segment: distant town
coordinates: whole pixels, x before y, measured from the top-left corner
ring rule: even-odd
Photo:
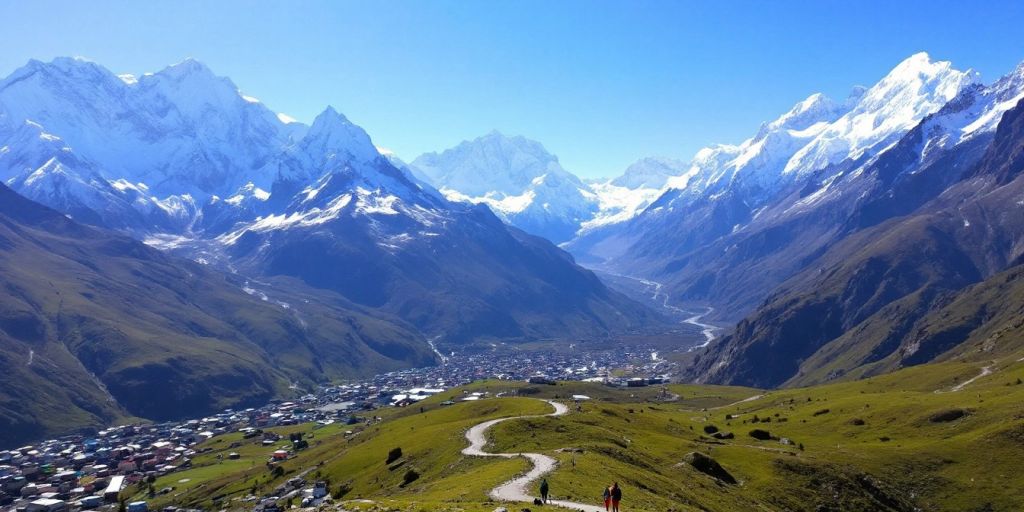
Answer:
[[[266,464],[270,466],[289,458],[304,440],[300,438],[283,441],[280,436],[264,429],[310,422],[326,425],[340,422],[354,426],[377,420],[372,411],[385,407],[407,407],[427,398],[476,381],[492,379],[546,384],[561,380],[600,382],[615,387],[636,387],[667,382],[676,369],[676,364],[659,357],[657,350],[640,345],[603,350],[582,350],[572,346],[566,351],[517,351],[513,356],[506,350],[445,357],[442,364],[381,374],[367,380],[323,386],[313,392],[287,400],[276,400],[262,407],[225,411],[203,418],[163,423],[114,426],[91,435],[70,435],[11,450],[0,451],[0,505],[4,511],[31,512],[55,512],[101,510],[150,511],[147,501],[125,501],[128,487],[150,485],[150,496],[171,491],[151,487],[156,478],[191,466],[191,460],[201,449],[198,445],[214,437],[239,431],[248,439],[260,436],[267,449]],[[253,511],[277,512],[280,500],[297,498],[303,507],[317,506],[328,494],[324,483],[293,477],[276,496],[253,497]],[[489,398],[484,393],[467,393],[450,396],[442,405]],[[174,507],[166,507],[165,512],[179,511]]]

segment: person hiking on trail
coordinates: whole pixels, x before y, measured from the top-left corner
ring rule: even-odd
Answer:
[[[606,512],[610,512],[611,498],[611,486],[609,486],[604,488],[603,495],[604,504],[606,509]]]
[[[541,481],[539,490],[540,492],[542,503],[547,504],[548,500],[549,487],[546,478]]]
[[[619,504],[621,500],[622,494],[621,489],[616,481],[610,490],[611,494],[611,498],[612,512],[619,512]]]

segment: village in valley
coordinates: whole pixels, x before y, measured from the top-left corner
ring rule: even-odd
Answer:
[[[327,385],[287,400],[276,400],[259,408],[230,409],[202,418],[163,423],[112,426],[97,432],[61,437],[10,450],[0,450],[0,510],[23,512],[71,512],[97,510],[148,512],[152,507],[141,496],[156,497],[176,492],[173,486],[156,488],[157,479],[192,467],[192,459],[210,449],[204,445],[217,436],[239,433],[248,443],[259,442],[265,451],[264,464],[270,469],[310,445],[301,432],[285,438],[271,428],[312,423],[313,432],[325,426],[342,425],[347,436],[382,419],[376,412],[382,408],[409,407],[422,400],[480,380],[528,381],[540,385],[562,381],[591,381],[615,387],[636,387],[667,382],[676,370],[676,363],[660,358],[656,349],[645,346],[629,346],[612,349],[554,351],[536,350],[511,355],[505,350],[446,356],[440,365],[381,374],[363,381]],[[246,497],[247,508],[264,512],[273,512],[288,506],[314,507],[330,499],[325,482],[296,476],[267,495]],[[465,392],[451,395],[442,405],[493,398],[489,392]],[[238,452],[228,452],[227,459],[239,458]],[[180,510],[172,506],[161,509],[169,512]]]

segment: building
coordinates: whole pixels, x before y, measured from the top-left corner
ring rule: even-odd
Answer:
[[[123,487],[125,478],[123,475],[116,475],[110,478],[110,482],[104,492],[104,499],[109,502],[113,502],[118,500],[119,494]]]
[[[63,512],[68,508],[65,502],[61,500],[52,498],[40,498],[29,503],[26,508],[26,512]]]
[[[127,512],[148,512],[148,506],[146,501],[137,501],[127,504]]]

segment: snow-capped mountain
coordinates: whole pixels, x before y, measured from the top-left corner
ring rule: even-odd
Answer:
[[[846,112],[859,97],[862,89],[856,87],[845,102],[837,103],[821,94],[815,94],[798,103],[777,119],[763,124],[756,135],[738,145],[721,144],[700,149],[690,163],[674,176],[665,180],[664,188],[634,215],[625,216],[625,222],[601,224],[583,232],[566,246],[582,261],[602,266],[628,254],[635,243],[643,243],[648,233],[669,231],[669,238],[664,239],[665,249],[681,251],[732,231],[739,225],[750,221],[754,211],[782,188],[782,170],[793,154]]]
[[[189,193],[200,199],[216,194],[225,195],[254,180],[250,174],[291,143],[304,129],[296,123],[286,123],[257,100],[242,94],[229,79],[215,76],[207,67],[196,61],[189,60],[143,76],[116,75],[99,65],[82,59],[58,58],[48,63],[33,60],[0,82],[0,109],[14,127],[27,120],[38,125],[47,133],[59,137],[82,158],[94,163],[98,173],[108,179],[125,179],[132,183],[145,183],[155,194],[164,195]],[[6,180],[23,173],[26,168],[0,168],[0,179]],[[256,183],[266,188],[270,183]]]
[[[639,160],[627,167],[623,174],[609,181],[609,185],[631,189],[661,189],[670,178],[678,176],[685,170],[686,163],[675,159],[660,157],[647,157]]]
[[[977,81],[977,74],[971,71],[957,71],[948,60],[933,62],[927,53],[922,52],[914,55],[902,62],[880,81],[865,92],[850,111],[827,127],[794,155],[786,165],[784,172],[805,175],[848,159],[855,160],[889,146],[927,115],[935,112],[959,94],[961,90]]]
[[[769,386],[814,384],[835,379],[861,378],[935,360],[985,360],[1018,350],[1019,304],[1015,294],[1020,285],[1024,226],[1019,200],[1024,194],[1024,75],[1021,66],[989,86],[972,85],[914,127],[888,149],[801,200],[802,208],[787,208],[770,223],[727,242],[752,256],[719,266],[746,275],[766,268],[765,261],[802,261],[758,308],[737,325],[736,331],[710,347],[693,373],[695,378],[725,383]],[[771,248],[752,243],[757,237],[764,239],[769,230],[778,238],[783,233],[797,235],[790,243]]]
[[[506,226],[484,206],[449,202],[432,189],[426,189],[380,154],[372,161],[362,160],[365,148],[351,146],[328,153],[336,155],[316,181],[279,200],[274,197],[294,188],[288,178],[278,180],[272,188],[265,214],[238,222],[215,239],[237,270],[266,279],[282,276],[294,277],[312,286],[333,290],[360,304],[397,314],[432,337],[441,335],[446,343],[468,342],[480,338],[521,339],[572,333],[588,337],[607,331],[638,327],[654,319],[651,313],[606,288],[596,277],[575,265],[571,258],[548,242]],[[322,145],[298,146],[314,148],[299,161],[317,161]],[[360,145],[370,140],[357,137],[349,139]],[[350,126],[335,125],[350,134]]]
[[[10,172],[22,171],[7,181],[9,186],[25,196],[64,212],[76,219],[91,224],[117,229],[144,231],[150,230],[179,231],[188,227],[198,208],[188,194],[157,199],[143,184],[133,184],[123,179],[110,180],[102,176],[94,164],[81,158],[60,137],[44,132],[41,126],[31,121],[24,121],[19,127],[5,131],[9,136],[0,149],[0,167]]]
[[[628,167],[623,174],[616,178],[606,181],[593,181],[588,184],[598,201],[598,210],[592,218],[582,223],[576,238],[593,229],[626,221],[638,214],[661,195],[670,180],[678,180],[687,170],[686,163],[678,160],[658,157],[648,157],[639,160]]]
[[[84,222],[122,230],[157,247],[266,281],[282,280],[285,287],[301,285],[336,293],[360,305],[395,315],[444,342],[457,343],[478,339],[520,339],[557,336],[600,336],[661,321],[654,313],[611,290],[548,242],[506,226],[485,207],[453,203],[414,175],[409,167],[378,149],[365,131],[329,106],[309,127],[272,111],[199,63],[191,60],[142,77],[118,76],[86,60],[61,58],[49,63],[33,61],[0,82],[0,175],[17,191]],[[556,163],[531,181],[533,198],[551,203],[561,190],[581,186],[575,177],[558,169]]]
[[[545,237],[557,243],[569,241],[583,231],[629,219],[658,197],[667,180],[681,173],[684,167],[681,162],[665,158],[644,158],[627,168],[623,175],[611,180],[583,181],[560,165],[556,156],[549,153],[540,143],[520,136],[510,137],[495,131],[471,141],[465,141],[453,148],[441,152],[421,155],[410,164],[411,172],[436,187],[450,200],[475,204],[485,204],[505,221],[530,233]]]
[[[856,87],[845,101],[835,102],[819,94],[812,95],[772,122],[765,123],[754,136],[738,145],[717,145],[700,150],[685,173],[668,180],[667,191],[640,214],[627,222],[587,232],[566,246],[579,260],[664,281],[675,294],[692,301],[719,301],[720,314],[733,319],[749,310],[771,289],[797,269],[815,248],[836,236],[834,225],[824,232],[808,228],[783,231],[774,226],[786,219],[816,211],[816,205],[842,182],[852,180],[855,169],[884,152],[928,116],[974,85],[975,73],[956,71],[948,62],[932,62],[926,54],[917,54],[902,62],[876,84],[868,88]],[[768,256],[793,248],[793,240],[812,235],[787,259],[772,260],[770,267],[754,270],[741,260],[768,262]],[[849,188],[842,195],[850,205],[866,190]],[[837,213],[828,210],[816,220],[834,219]]]
[[[520,228],[558,243],[570,239],[585,221],[591,219],[599,209],[597,198],[579,178],[562,168],[555,156],[551,154],[538,142],[519,136],[511,137],[495,131],[471,141],[465,141],[454,147],[439,153],[427,153],[416,158],[410,165],[413,172],[435,186],[450,200],[487,205],[505,221]]]

